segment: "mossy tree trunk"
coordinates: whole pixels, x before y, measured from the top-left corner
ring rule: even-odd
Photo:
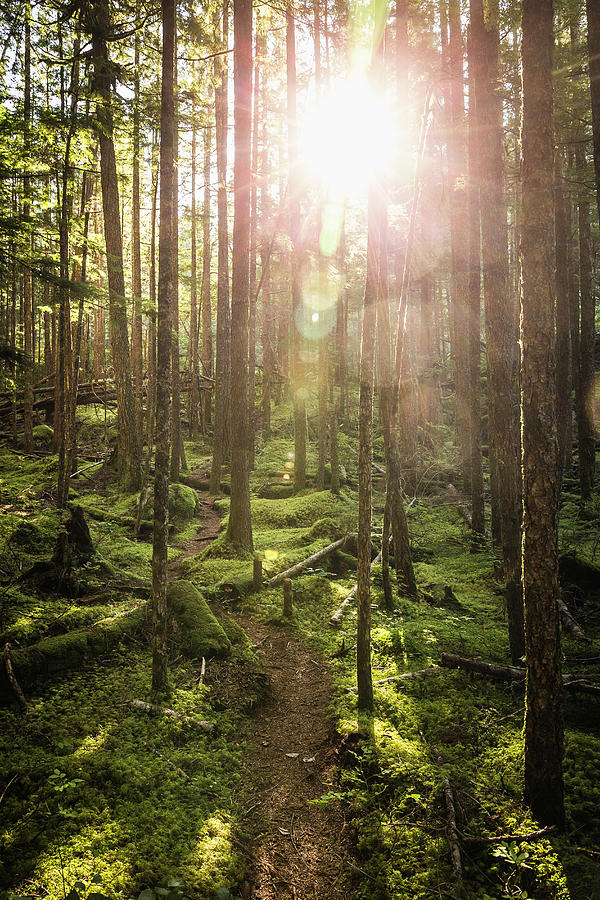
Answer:
[[[525,725],[525,797],[535,817],[544,825],[564,826],[563,778],[562,769],[563,741],[560,627],[558,601],[558,452],[556,420],[554,313],[554,258],[553,235],[547,224],[553,221],[553,104],[552,73],[553,39],[553,0],[524,0],[522,58],[523,85],[522,160],[523,184],[521,330],[521,391],[523,499],[523,542],[522,571],[525,611],[527,678]]]

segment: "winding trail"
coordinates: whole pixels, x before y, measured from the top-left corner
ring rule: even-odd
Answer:
[[[336,735],[328,709],[331,697],[331,680],[326,661],[301,641],[293,631],[281,626],[261,622],[245,612],[236,617],[260,656],[267,676],[266,698],[247,716],[242,734],[247,746],[244,756],[241,797],[244,814],[242,826],[251,839],[247,851],[248,878],[241,888],[242,898],[257,900],[348,900],[352,899],[351,877],[355,866],[353,829],[346,821],[342,804],[336,799],[315,804],[327,792],[337,790],[339,767]],[[208,492],[198,491],[200,504],[198,536],[187,544],[181,557],[169,566],[169,578],[179,578],[181,559],[198,553],[218,535],[219,515]]]

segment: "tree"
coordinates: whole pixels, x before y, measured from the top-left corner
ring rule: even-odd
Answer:
[[[141,482],[141,457],[140,436],[136,427],[135,405],[132,381],[128,334],[119,192],[114,140],[114,120],[112,106],[112,88],[115,71],[108,53],[108,37],[110,33],[110,14],[107,0],[100,0],[86,7],[87,28],[92,38],[93,86],[97,99],[97,127],[100,149],[100,165],[109,297],[109,320],[111,349],[116,384],[118,415],[118,464],[121,480],[125,489],[131,491],[139,489]]]
[[[253,550],[250,503],[248,455],[249,441],[248,380],[249,255],[250,218],[252,90],[252,0],[234,0],[234,211],[232,273],[232,308],[231,331],[232,368],[230,408],[232,432],[231,499],[227,538],[247,550]]]
[[[521,328],[521,395],[523,510],[522,574],[525,615],[527,678],[525,725],[525,798],[539,822],[563,827],[564,817],[562,759],[563,746],[561,652],[558,594],[557,514],[558,510],[558,451],[556,421],[556,392],[554,368],[554,252],[552,231],[546,225],[553,220],[553,99],[552,76],[553,36],[553,0],[524,0],[522,58],[523,88],[522,150],[523,178]]]
[[[175,156],[174,58],[176,10],[175,0],[161,0],[163,30],[160,147],[160,206],[156,402],[156,435],[153,536],[153,590],[152,693],[163,693],[168,689],[167,621],[167,563],[171,382],[171,317],[174,295],[176,291],[174,257]]]

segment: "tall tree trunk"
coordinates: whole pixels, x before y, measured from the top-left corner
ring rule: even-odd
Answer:
[[[132,370],[136,415],[136,425],[139,435],[143,435],[142,366],[142,288],[140,222],[140,33],[139,29],[140,9],[139,0],[136,1],[136,30],[134,40],[134,90],[133,115],[132,205],[131,257],[132,271],[133,318],[132,335]]]
[[[118,419],[118,464],[121,482],[126,490],[133,491],[139,489],[141,482],[141,459],[140,436],[137,430],[129,348],[118,180],[113,134],[114,130],[111,94],[113,78],[113,69],[108,55],[107,36],[110,30],[110,16],[107,0],[99,0],[88,8],[88,29],[91,33],[94,69],[93,86],[97,98],[97,112],[103,209],[109,296],[109,320],[111,349],[116,383]]]
[[[572,441],[571,376],[571,356],[569,273],[568,244],[570,237],[567,230],[566,199],[561,158],[557,153],[555,164],[555,248],[556,270],[556,372],[557,394],[557,415],[559,458],[559,469],[562,476],[569,447]]]
[[[300,191],[297,160],[298,150],[296,100],[296,43],[294,14],[289,1],[286,7],[286,41],[287,105],[289,183],[289,231],[292,245],[291,256],[291,372],[294,414],[294,489],[297,493],[306,487],[306,412],[304,374],[302,355],[303,337],[298,327],[297,318],[301,312],[301,259],[300,236]]]
[[[595,462],[594,393],[595,388],[594,367],[595,321],[595,302],[592,281],[592,253],[590,223],[590,199],[584,184],[586,164],[585,150],[582,144],[577,144],[576,155],[578,175],[581,185],[578,202],[579,264],[580,314],[579,339],[579,375],[577,385],[576,410],[579,456],[579,474],[582,499],[590,500],[593,486]]]
[[[175,247],[174,234],[176,197],[175,144],[175,109],[174,84],[176,9],[175,0],[162,0],[163,49],[162,58],[160,161],[160,208],[157,353],[156,418],[156,438],[153,540],[153,622],[152,645],[152,690],[154,694],[166,693],[168,686],[167,617],[167,564],[169,465],[171,382],[171,319],[176,289],[174,251]]]
[[[227,124],[228,116],[226,55],[215,59],[215,123],[217,166],[218,258],[215,393],[213,453],[210,480],[210,491],[217,494],[220,489],[221,470],[228,452],[230,415],[229,410],[230,386],[230,336],[231,332],[229,290],[227,200]],[[227,50],[228,38],[228,3],[225,2],[223,12],[223,45]]]
[[[232,431],[231,464],[231,499],[227,538],[247,550],[253,549],[250,509],[248,454],[249,441],[248,386],[248,338],[250,206],[252,99],[252,0],[234,0],[234,209],[232,275],[231,397],[230,402]]]
[[[259,55],[261,50],[261,37],[257,33],[256,40],[255,60],[253,68],[252,111],[252,141],[250,215],[250,265],[248,341],[249,349],[248,372],[248,406],[250,418],[248,453],[248,463],[250,471],[254,469],[255,461],[255,429],[254,425],[256,414],[256,364],[257,282],[258,224],[257,218],[258,196],[259,123],[260,73]]]
[[[190,224],[191,232],[190,270],[190,374],[189,407],[189,420],[190,436],[191,440],[197,440],[199,435],[199,378],[198,355],[198,329],[197,252],[196,177],[197,148],[196,97],[194,93],[192,112],[191,179],[191,220]]]
[[[587,36],[591,101],[594,165],[597,206],[600,219],[600,7],[596,0],[586,0],[588,32]]]
[[[179,231],[178,227],[179,157],[178,145],[179,139],[179,112],[178,83],[177,44],[177,32],[175,27],[174,72],[174,162],[175,168],[174,193],[174,204],[172,212],[174,219],[172,237],[173,241],[174,269],[174,278],[175,288],[172,298],[173,305],[171,323],[172,332],[171,343],[172,361],[171,365],[172,391],[171,420],[171,447],[170,478],[172,482],[179,482],[181,464],[186,467],[184,448],[181,430],[181,387],[180,364],[179,323]]]
[[[212,132],[211,126],[207,123],[205,127],[204,138],[204,186],[203,209],[203,248],[201,298],[202,314],[202,375],[212,378],[213,372],[212,308],[211,303],[211,277],[210,210],[211,154]],[[204,422],[206,426],[210,425],[212,420],[212,392],[208,390],[203,392],[204,402]]]
[[[453,310],[456,408],[456,441],[459,452],[464,488],[470,489],[469,463],[470,459],[469,426],[468,320],[467,316],[469,259],[468,252],[467,185],[467,165],[464,99],[463,46],[459,0],[449,0],[449,57],[450,79],[449,83],[450,109],[448,143],[448,158],[450,189],[450,212],[452,267],[451,282],[451,301]]]
[[[553,221],[553,99],[552,94],[553,0],[524,0],[522,58],[523,84],[523,193],[521,329],[521,390],[523,499],[523,546],[522,571],[525,611],[527,682],[525,725],[525,797],[535,817],[544,825],[564,826],[564,811],[562,763],[563,746],[561,652],[558,602],[558,452],[556,426],[556,392],[554,370],[554,330],[553,237],[546,224]]]
[[[24,316],[23,320],[24,336],[24,349],[27,360],[24,370],[24,451],[30,454],[33,450],[33,407],[34,393],[33,389],[35,362],[33,356],[33,287],[30,263],[28,258],[31,254],[33,236],[31,232],[30,213],[30,178],[26,176],[23,182],[23,217],[26,229],[27,250],[25,266],[23,272],[23,298]],[[25,24],[24,73],[24,145],[25,167],[29,169],[30,162],[29,158],[31,135],[31,12],[29,0],[26,1],[24,10]]]
[[[488,365],[488,391],[490,456],[497,471],[498,496],[494,499],[499,508],[510,647],[513,662],[517,663],[524,654],[523,607],[520,577],[520,531],[521,509],[519,496],[518,435],[514,399],[513,370],[516,350],[515,331],[516,304],[510,291],[508,264],[508,235],[504,186],[503,134],[501,97],[499,91],[499,14],[497,5],[489,4],[484,17],[483,0],[471,0],[471,19],[474,53],[477,57],[474,74],[477,117],[480,124],[479,153],[483,273]]]
[[[468,330],[469,352],[469,414],[472,529],[475,541],[485,533],[484,491],[482,454],[481,399],[481,378],[480,371],[481,349],[481,278],[480,255],[481,243],[480,222],[478,122],[475,94],[472,34],[470,30],[468,51],[469,63],[469,109],[468,154],[469,159],[468,190],[469,268]]]

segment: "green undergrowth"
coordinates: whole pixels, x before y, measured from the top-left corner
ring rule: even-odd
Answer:
[[[375,683],[375,709],[370,738],[360,737],[355,688],[356,607],[351,605],[339,630],[328,627],[328,619],[353,586],[355,576],[330,559],[320,569],[294,578],[294,619],[283,621],[281,586],[245,598],[244,607],[275,624],[293,628],[331,658],[336,690],[331,709],[345,748],[341,778],[322,798],[343,797],[358,828],[358,864],[363,876],[357,896],[366,900],[414,900],[441,896],[484,900],[518,897],[582,900],[600,896],[592,885],[600,884],[600,867],[595,848],[600,837],[597,813],[598,791],[595,778],[600,744],[591,709],[599,703],[595,699],[567,696],[565,769],[568,827],[564,836],[518,846],[507,841],[485,847],[472,843],[463,854],[464,884],[459,889],[451,865],[445,830],[444,778],[448,777],[454,790],[459,829],[474,838],[531,831],[537,828],[522,800],[522,780],[524,687],[504,684],[448,669],[401,683]],[[436,665],[444,651],[504,664],[509,663],[507,629],[496,554],[489,546],[473,553],[469,533],[454,505],[424,500],[413,504],[408,514],[420,597],[397,597],[394,611],[384,610],[380,566],[373,567],[373,677],[376,681]],[[308,555],[316,544],[303,544],[309,532],[293,514],[307,500],[301,496],[293,501],[273,501],[280,511],[270,513],[269,501],[254,501],[256,547],[265,552],[265,536],[277,548],[276,569]],[[313,494],[316,512],[336,521],[336,508],[325,513],[326,495]],[[581,645],[566,637],[565,654],[582,656]],[[597,643],[598,628],[592,617],[587,627]],[[374,508],[383,509],[383,497],[374,495]],[[595,657],[594,644],[585,647],[586,656]]]
[[[32,699],[26,718],[6,709],[0,711],[0,730],[11,753],[0,758],[0,783],[7,786],[0,825],[0,884],[6,897],[27,896],[61,900],[78,879],[87,883],[95,873],[102,879],[102,891],[115,898],[136,898],[141,891],[177,878],[185,887],[185,896],[211,900],[219,888],[224,889],[240,881],[244,870],[235,841],[238,812],[236,797],[242,748],[238,738],[239,713],[224,709],[216,713],[211,706],[209,688],[196,684],[197,669],[188,662],[171,665],[172,693],[168,705],[182,714],[215,722],[215,729],[208,733],[165,716],[152,716],[127,706],[125,701],[148,697],[150,686],[149,653],[144,649],[123,649],[117,657],[109,657],[50,684]]]

